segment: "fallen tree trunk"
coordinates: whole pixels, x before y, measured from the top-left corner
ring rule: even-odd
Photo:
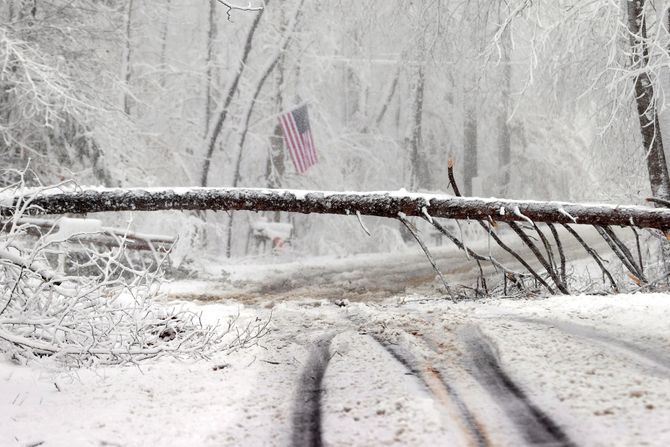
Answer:
[[[30,205],[24,212],[29,215],[48,214],[81,214],[101,212],[178,210],[204,210],[225,211],[240,210],[351,215],[356,214],[392,218],[397,218],[399,213],[409,216],[426,216],[455,219],[488,220],[503,222],[540,222],[564,224],[574,224],[632,226],[643,228],[670,229],[670,209],[611,205],[473,198],[442,195],[399,192],[373,192],[367,193],[231,188],[160,188],[134,189],[97,189],[66,192],[50,192],[35,196],[0,195],[0,215],[11,216],[20,201],[30,201]]]

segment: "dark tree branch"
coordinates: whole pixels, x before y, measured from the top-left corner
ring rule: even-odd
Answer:
[[[661,199],[661,198],[650,197],[645,199],[648,202],[657,204],[662,205],[666,207],[670,207],[670,200]]]
[[[629,271],[637,280],[642,282],[646,282],[646,281],[636,267],[635,264],[630,262],[630,261],[622,251],[615,241],[611,238],[609,233],[601,226],[594,226],[598,232],[607,243],[615,254]]]
[[[638,264],[640,267],[641,272],[644,274],[644,266],[641,248],[640,241],[639,233],[635,227],[630,227],[633,233],[635,238],[637,251],[638,259]]]
[[[489,262],[506,273],[516,276],[522,276],[522,274],[509,269],[494,258],[490,256],[485,256],[478,253],[469,248],[465,244],[442,225],[434,219],[430,222],[425,216],[423,217],[460,249],[477,261],[482,261]]]
[[[531,239],[515,222],[507,222],[512,229],[529,248],[536,257],[543,267],[549,274],[559,291],[564,294],[570,294],[565,287],[564,287],[551,266]]]
[[[601,269],[603,273],[610,281],[615,292],[620,291],[613,277],[604,265],[601,258],[596,251],[589,246],[573,228],[566,224],[563,224],[563,226],[583,247],[592,257]]]
[[[561,278],[563,282],[567,287],[566,260],[565,255],[561,241],[557,231],[554,225],[550,223],[548,225],[556,243],[557,249],[560,259],[560,270]]]
[[[439,269],[433,257],[425,244],[418,234],[418,232],[413,226],[407,219],[403,213],[398,213],[397,217],[404,225],[407,229],[412,235],[421,247],[432,266],[435,271],[441,280],[444,286],[447,293],[450,297],[452,301],[456,301],[447,282],[443,275]]]
[[[645,282],[647,282],[644,274],[642,264],[638,265],[633,255],[626,245],[621,240],[614,232],[609,226],[604,226],[603,228],[610,238],[617,246],[621,252],[635,269],[638,273],[640,278]]]
[[[557,270],[558,270],[557,264],[555,261],[553,250],[548,240],[537,224],[533,223],[533,226],[537,234],[538,234],[547,254],[548,263],[552,269],[555,276],[562,282],[562,280],[558,276]]]
[[[489,224],[479,220],[478,222],[496,242],[499,246],[510,254],[529,272],[533,275],[534,278],[552,294],[555,294],[554,289],[534,270],[522,257],[503,242],[492,229],[493,223]],[[453,171],[454,164],[451,158],[448,162],[448,177],[453,190],[456,196],[460,197],[461,195]],[[520,218],[522,217],[512,213],[506,213]],[[488,220],[492,222],[491,216],[487,216]]]
[[[452,159],[448,159],[448,175],[450,183],[454,192],[454,196],[461,197],[461,194],[455,179],[453,168],[454,168],[454,163]]]

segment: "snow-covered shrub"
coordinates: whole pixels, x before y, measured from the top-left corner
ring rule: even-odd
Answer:
[[[85,366],[98,363],[115,364],[164,356],[194,357],[207,356],[209,352],[234,349],[254,342],[265,333],[267,322],[257,321],[241,329],[236,329],[236,317],[220,326],[204,325],[198,313],[157,302],[166,254],[149,269],[134,266],[128,257],[125,237],[119,237],[119,245],[103,248],[90,244],[79,243],[79,251],[88,259],[79,267],[88,267],[87,276],[68,275],[57,269],[47,255],[53,252],[67,257],[67,246],[57,237],[53,237],[53,228],[42,234],[26,214],[31,208],[31,197],[46,191],[30,189],[30,195],[22,195],[23,182],[0,190],[0,199],[18,194],[23,198],[10,206],[7,199],[0,203],[0,210],[4,215],[0,235],[0,352],[20,363],[37,359],[50,359],[67,366]]]

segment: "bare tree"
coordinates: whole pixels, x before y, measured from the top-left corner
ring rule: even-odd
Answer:
[[[252,50],[254,37],[258,28],[265,9],[261,9],[256,15],[248,31],[243,53],[236,73],[235,74],[221,106],[214,116],[215,122],[209,126],[209,131],[205,141],[206,147],[206,151],[204,161],[201,172],[201,177],[200,182],[201,186],[207,186],[209,171],[211,164],[211,159],[214,153],[215,147],[229,113],[229,109],[234,97],[238,90],[241,79],[246,67],[247,62]],[[268,2],[266,1],[266,8]]]
[[[500,174],[499,184],[501,196],[507,196],[510,180],[510,172],[512,161],[511,152],[510,111],[512,72],[511,56],[512,48],[512,23],[510,23],[502,30],[500,42],[500,63],[502,67],[502,74],[500,96],[501,99],[498,120],[498,141],[499,151],[498,155]],[[499,19],[503,18],[499,14]]]
[[[131,85],[132,69],[132,47],[134,12],[134,0],[127,0],[125,16],[125,38],[123,59],[122,66],[122,77],[124,84],[124,91],[122,97],[122,104],[123,110],[126,115],[130,115],[131,111],[129,90]]]
[[[627,2],[628,29],[630,33],[630,41],[632,49],[632,68],[637,74],[634,79],[636,104],[643,144],[646,155],[647,168],[653,196],[664,199],[670,199],[670,178],[664,151],[660,126],[653,83],[647,70],[649,63],[649,54],[647,28],[647,16],[645,12],[646,0],[633,0]]]
[[[206,56],[205,62],[206,66],[206,77],[205,81],[206,85],[205,92],[205,120],[204,135],[206,139],[209,132],[209,127],[211,123],[212,109],[212,104],[213,88],[212,88],[214,68],[214,47],[217,36],[217,0],[209,0],[208,19],[208,26]]]

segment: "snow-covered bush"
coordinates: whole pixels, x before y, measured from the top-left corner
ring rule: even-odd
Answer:
[[[12,204],[0,203],[0,210],[4,216],[0,234],[0,351],[13,360],[22,363],[37,359],[50,359],[67,366],[85,366],[98,363],[115,364],[164,356],[194,357],[207,356],[209,352],[234,349],[253,343],[265,333],[267,322],[257,321],[240,329],[236,328],[237,318],[233,318],[219,326],[204,325],[198,313],[157,302],[166,253],[149,269],[135,266],[125,248],[128,239],[120,236],[118,245],[102,248],[95,244],[61,240],[52,228],[43,234],[26,214],[31,210],[31,197],[48,189],[30,190],[30,195],[22,195],[24,183],[20,182],[0,190],[0,197],[18,194],[24,198]],[[56,254],[63,258],[76,243],[79,259],[86,258],[78,267],[87,267],[87,276],[68,275],[53,265],[49,254]],[[69,237],[77,236],[76,232],[69,231]]]

